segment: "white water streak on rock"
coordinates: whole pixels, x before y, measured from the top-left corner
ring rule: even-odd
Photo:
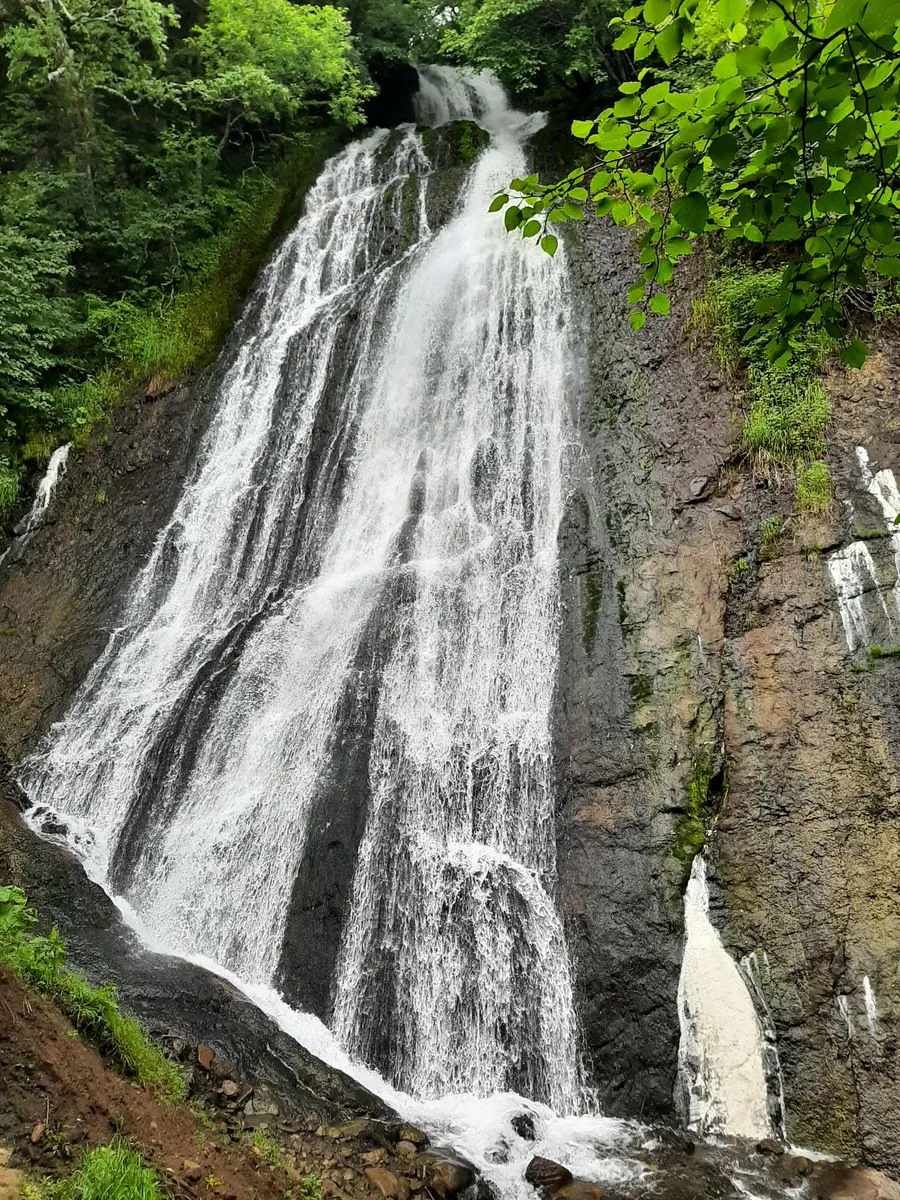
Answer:
[[[726,951],[709,918],[709,898],[705,861],[699,853],[694,859],[685,898],[685,949],[677,996],[680,1026],[678,1103],[687,1125],[701,1133],[760,1138],[772,1134],[766,1073],[764,1031],[746,983],[736,963]]]
[[[900,637],[900,531],[895,523],[900,511],[900,493],[893,472],[887,468],[872,473],[869,455],[865,447],[859,446],[855,451],[863,486],[878,501],[889,534],[894,561],[893,605],[889,608],[884,596],[889,587],[879,581],[877,565],[867,544],[863,541],[856,541],[829,556],[827,566],[836,595],[848,650],[852,653],[869,645],[873,638],[873,625],[884,621],[884,629],[894,644]]]
[[[870,1035],[875,1040],[878,1034],[878,1012],[876,998],[868,975],[863,977],[863,992],[867,1023]]]

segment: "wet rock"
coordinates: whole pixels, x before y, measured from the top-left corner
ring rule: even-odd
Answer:
[[[471,1185],[477,1176],[474,1166],[462,1158],[446,1155],[432,1160],[427,1171],[426,1181],[428,1188],[439,1196],[445,1198],[453,1197]]]
[[[780,1178],[786,1182],[791,1183],[810,1174],[812,1170],[812,1164],[809,1159],[801,1155],[785,1155],[778,1164],[778,1173]]]
[[[196,1061],[198,1066],[205,1071],[210,1071],[212,1067],[215,1057],[212,1050],[206,1045],[201,1044],[197,1046],[196,1055]]]
[[[782,1156],[785,1152],[785,1148],[776,1139],[766,1138],[756,1143],[756,1151],[761,1154],[772,1156]]]
[[[378,1165],[382,1163],[386,1160],[387,1154],[386,1150],[382,1147],[378,1147],[361,1155],[361,1161],[370,1165]]]
[[[529,1163],[525,1172],[525,1180],[539,1190],[548,1195],[552,1195],[573,1180],[572,1174],[567,1168],[560,1164],[543,1157],[535,1156]]]
[[[573,1178],[570,1182],[557,1189],[553,1194],[554,1200],[603,1200],[604,1194],[604,1189],[598,1185],[584,1180]]]
[[[409,1142],[418,1147],[428,1144],[428,1137],[421,1129],[406,1123],[401,1123],[396,1130],[396,1136],[398,1141],[402,1141]]]
[[[403,1158],[411,1160],[417,1155],[417,1147],[414,1143],[404,1140],[397,1142],[396,1150],[398,1155]]]
[[[387,1200],[402,1200],[406,1190],[401,1181],[394,1173],[381,1166],[370,1166],[365,1168],[364,1174],[369,1183]]]
[[[852,1168],[839,1164],[830,1164],[818,1174],[813,1186],[812,1193],[816,1200],[900,1200],[900,1185],[876,1170],[865,1168]]]
[[[221,1095],[228,1099],[235,1099],[240,1093],[240,1085],[233,1080],[225,1078],[222,1083],[219,1089]]]
[[[525,1113],[515,1115],[512,1119],[511,1124],[514,1131],[517,1135],[525,1140],[530,1141],[535,1140],[536,1134],[534,1120],[531,1114]]]

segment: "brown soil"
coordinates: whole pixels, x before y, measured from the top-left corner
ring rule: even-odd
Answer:
[[[254,1161],[249,1146],[218,1146],[187,1106],[162,1103],[147,1091],[118,1077],[91,1048],[83,1043],[55,1008],[31,991],[26,991],[9,971],[0,967],[0,1142],[13,1151],[10,1165],[42,1173],[67,1169],[79,1150],[107,1143],[117,1132],[133,1141],[150,1163],[161,1171],[180,1197],[210,1196],[283,1200],[286,1182]],[[197,1170],[184,1164],[197,1164],[202,1172],[197,1180],[187,1178]],[[214,1188],[205,1180],[218,1180]]]

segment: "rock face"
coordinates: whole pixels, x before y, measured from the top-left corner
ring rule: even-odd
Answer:
[[[591,402],[579,417],[588,459],[561,536],[566,621],[560,682],[558,735],[562,804],[559,816],[561,894],[580,983],[586,1042],[603,1103],[609,1112],[664,1111],[670,1106],[678,1029],[675,996],[682,942],[682,893],[692,854],[705,842],[712,882],[712,918],[734,958],[742,960],[778,1037],[789,1140],[896,1170],[900,1164],[897,947],[900,934],[897,657],[862,644],[849,653],[827,556],[859,541],[871,552],[877,578],[865,586],[870,642],[900,643],[896,549],[885,520],[890,480],[875,474],[881,468],[900,470],[900,407],[894,397],[898,350],[887,342],[859,374],[838,369],[827,381],[833,412],[829,459],[838,499],[829,519],[795,516],[791,490],[752,472],[739,454],[739,405],[731,387],[682,333],[689,306],[635,338],[626,331],[624,290],[635,269],[630,250],[611,230],[589,225],[571,254],[584,291],[591,353]],[[762,546],[761,521],[777,514],[784,524],[775,545]],[[859,445],[869,454],[870,480],[860,468]]]
[[[178,388],[152,399],[136,396],[111,414],[107,427],[84,447],[71,449],[67,473],[57,486],[44,523],[18,559],[15,548],[0,568],[0,762],[17,762],[40,734],[58,717],[106,643],[120,613],[126,587],[141,566],[177,500],[205,414],[205,387],[201,385]]]

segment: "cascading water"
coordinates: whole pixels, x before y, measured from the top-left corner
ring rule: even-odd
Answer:
[[[536,122],[512,111],[495,79],[427,67],[419,106],[423,123],[475,117],[491,134],[491,144],[473,167],[456,218],[436,235],[428,228],[430,164],[417,131],[377,132],[331,160],[309,197],[306,214],[268,266],[221,372],[214,414],[183,497],[134,587],[127,614],[67,715],[21,773],[34,805],[57,813],[108,888],[123,895],[150,936],[178,952],[206,955],[252,985],[274,985],[292,930],[288,918],[312,806],[342,747],[347,698],[373,691],[367,811],[336,975],[334,1027],[344,1047],[417,1096],[515,1090],[570,1113],[583,1102],[569,961],[553,895],[555,876],[550,724],[558,640],[557,535],[565,492],[568,382],[575,361],[566,315],[566,268],[524,248],[486,210],[491,193],[525,168],[523,141]]]

